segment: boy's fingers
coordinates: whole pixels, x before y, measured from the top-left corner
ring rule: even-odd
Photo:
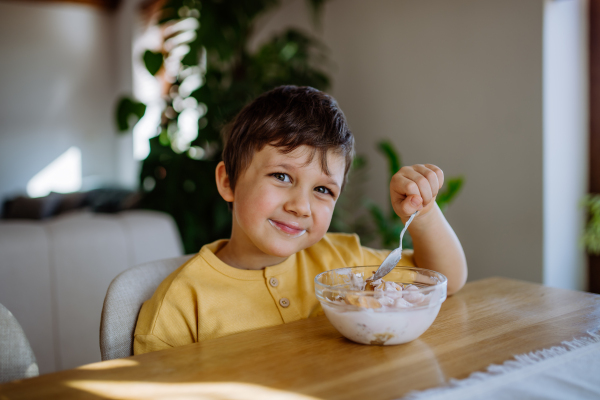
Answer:
[[[434,172],[437,176],[439,184],[439,188],[438,191],[443,186],[444,180],[444,174],[442,170],[438,167],[434,165],[430,164],[424,164],[424,166],[428,168]]]
[[[431,189],[432,197],[436,197],[441,187],[439,183],[438,176],[434,170],[424,165],[414,165],[414,169],[426,178],[429,183]]]
[[[433,164],[419,164],[408,167],[404,167],[391,178],[390,187],[394,209],[400,216],[409,216],[429,205],[433,199],[437,196],[444,182],[444,175],[442,170]]]
[[[397,195],[403,200],[407,197],[411,195],[420,195],[419,186],[411,179],[406,176],[407,173],[414,173],[413,169],[406,168],[402,168],[399,173],[395,174],[392,178],[390,185],[390,190],[393,195]]]
[[[406,177],[417,185],[418,189],[418,193],[409,193],[412,194],[419,194],[422,198],[424,206],[426,205],[432,200],[433,196],[433,192],[431,184],[427,178],[420,172],[417,170],[424,170],[425,166],[418,166],[414,166],[406,169],[405,174]]]
[[[401,204],[401,209],[403,213],[407,216],[411,215],[415,212],[423,208],[423,200],[420,196],[416,195],[411,195],[406,198]]]
[[[396,212],[401,216],[408,216],[419,210],[423,207],[423,202],[418,185],[412,180],[406,177],[404,173],[407,173],[408,167],[406,170],[402,170],[402,173],[398,173],[394,175],[390,184],[390,189],[392,197],[392,203]]]

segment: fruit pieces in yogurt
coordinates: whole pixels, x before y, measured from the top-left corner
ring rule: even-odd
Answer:
[[[428,304],[431,296],[420,293],[418,287],[411,284],[405,285],[379,279],[374,281],[371,277],[365,280],[361,273],[350,273],[349,290],[373,292],[373,296],[360,294],[348,293],[327,298],[330,300],[339,303],[343,302],[346,304],[359,307],[372,309],[387,308],[409,308]]]

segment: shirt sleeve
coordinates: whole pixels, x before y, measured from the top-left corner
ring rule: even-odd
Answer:
[[[172,274],[161,283],[151,298],[143,304],[139,314],[134,335],[134,355],[197,342],[197,297],[187,277],[180,274]]]
[[[193,312],[183,312],[182,308],[194,310],[193,303],[186,307],[181,307],[192,301],[185,302],[178,298],[174,299],[164,299],[156,309],[152,301],[145,303],[139,316],[134,336],[134,354],[140,354],[193,343],[197,341],[194,335],[195,327],[191,323],[190,319],[196,320],[195,315],[185,315]]]
[[[162,350],[172,348],[172,346],[161,340],[157,337],[151,334],[145,335],[136,335],[134,339],[134,355],[142,354]]]

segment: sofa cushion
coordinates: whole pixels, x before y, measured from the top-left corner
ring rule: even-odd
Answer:
[[[5,220],[0,222],[0,302],[10,309],[19,321],[32,346],[42,373],[71,368],[100,360],[99,337],[100,318],[105,295],[111,280],[124,270],[139,264],[159,259],[181,256],[183,251],[178,231],[171,217],[165,213],[143,210],[131,210],[113,214],[102,214],[85,211],[75,211],[42,221]]]

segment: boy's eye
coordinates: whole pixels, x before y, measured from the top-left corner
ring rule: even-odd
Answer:
[[[327,188],[323,186],[319,186],[314,189],[316,191],[323,194],[328,194],[333,195],[333,193]]]
[[[282,173],[274,173],[270,175],[272,176],[279,180],[283,182],[291,182],[291,180],[288,174]]]

